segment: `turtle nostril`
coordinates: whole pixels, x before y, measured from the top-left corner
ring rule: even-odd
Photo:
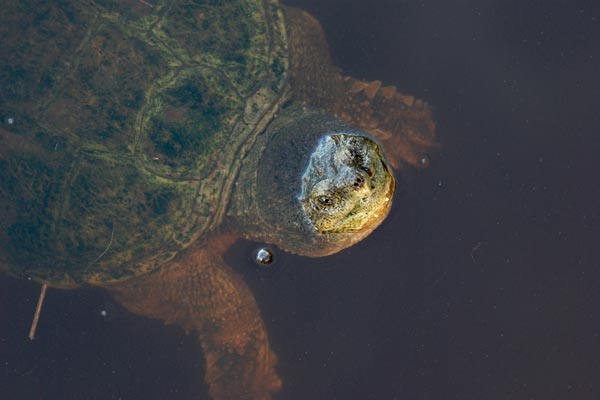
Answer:
[[[362,177],[358,176],[354,179],[353,185],[355,188],[359,188],[363,186],[364,184],[364,179]]]

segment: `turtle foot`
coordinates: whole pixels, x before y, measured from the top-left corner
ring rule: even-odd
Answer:
[[[270,351],[266,345],[250,346],[244,346],[235,348],[229,347],[214,348],[210,350],[204,345],[207,367],[205,379],[209,387],[209,391],[212,399],[219,400],[270,400],[272,393],[281,389],[282,381],[273,370],[276,359],[274,353]]]
[[[212,400],[269,400],[273,392],[281,388],[282,384],[275,371],[276,356],[270,349],[266,330],[254,297],[239,275],[226,265],[221,256],[225,248],[233,242],[233,238],[222,234],[187,251],[162,268],[139,278],[109,288],[114,297],[132,312],[152,318],[163,320],[166,324],[178,324],[188,332],[196,331],[205,356],[206,367],[205,380],[208,385]]]

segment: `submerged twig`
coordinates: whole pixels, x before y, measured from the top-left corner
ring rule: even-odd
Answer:
[[[29,339],[32,340],[35,338],[35,334],[39,319],[47,288],[47,284],[43,284],[41,290],[38,300],[38,301],[34,317],[29,334]]]

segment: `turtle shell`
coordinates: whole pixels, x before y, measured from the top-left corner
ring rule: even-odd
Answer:
[[[125,279],[152,270],[219,224],[243,156],[286,97],[287,43],[282,15],[277,1],[245,0],[172,2],[142,1],[19,1],[4,2],[0,14],[0,58],[3,64],[0,73],[0,263],[15,275],[31,277],[56,286],[73,286],[84,283],[98,284]]]

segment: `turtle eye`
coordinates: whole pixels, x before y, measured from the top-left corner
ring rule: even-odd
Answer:
[[[332,181],[327,179],[317,183],[311,190],[310,201],[311,206],[314,210],[325,213],[335,213],[336,211],[344,202],[342,195],[335,187]]]
[[[360,166],[360,168],[366,172],[368,176],[372,178],[374,176],[374,172],[373,168],[369,165],[368,166],[364,165]]]
[[[311,202],[314,208],[319,211],[328,213],[330,212],[334,212],[340,204],[340,200],[338,196],[334,193],[315,193],[312,197]]]
[[[335,203],[333,197],[325,195],[320,195],[322,196],[318,196],[317,201],[320,207],[321,206],[323,208],[327,208],[333,206]]]
[[[371,179],[374,175],[374,170],[371,164],[371,163],[366,162],[364,158],[360,158],[361,162],[359,164],[357,161],[356,166],[362,170],[367,173],[367,174]]]

